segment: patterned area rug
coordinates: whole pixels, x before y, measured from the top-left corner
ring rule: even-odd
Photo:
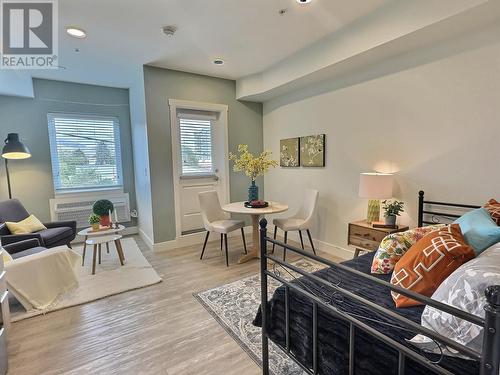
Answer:
[[[224,285],[194,294],[194,296],[216,320],[235,340],[259,366],[262,366],[261,355],[261,328],[253,326],[252,322],[260,305],[260,275],[255,275]],[[270,370],[274,375],[301,375],[306,373],[284,354],[280,349],[270,342],[269,356]],[[307,260],[300,260],[292,263],[308,272],[314,272],[325,267],[320,264]],[[269,277],[268,294],[270,298],[280,283]],[[280,275],[288,280],[292,278],[291,274],[281,271]]]

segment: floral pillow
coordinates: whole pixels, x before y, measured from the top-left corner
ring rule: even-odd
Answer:
[[[421,239],[427,234],[443,227],[445,224],[438,224],[429,226],[412,229],[404,232],[390,234],[383,239],[373,259],[371,270],[371,274],[388,274],[392,272],[396,263],[397,263],[410,247]]]

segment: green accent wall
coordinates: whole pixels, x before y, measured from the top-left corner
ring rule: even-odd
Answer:
[[[56,112],[100,115],[117,117],[120,122],[124,191],[129,193],[131,209],[136,209],[130,117],[128,89],[124,89],[40,79],[33,79],[35,99],[0,95],[0,132],[1,142],[9,132],[19,133],[23,141],[29,148],[32,153],[32,158],[24,160],[13,160],[9,162],[13,192],[13,196],[20,199],[28,210],[44,221],[50,220],[49,199],[54,198],[47,119],[47,113]],[[8,199],[3,159],[0,168],[0,200]]]
[[[170,116],[168,104],[169,99],[187,100],[223,104],[228,105],[228,142],[230,151],[236,150],[237,145],[243,143],[248,144],[251,152],[255,153],[263,151],[263,115],[261,103],[236,101],[236,81],[153,67],[144,66],[144,77],[151,180],[154,233],[155,244],[175,239],[175,218],[172,161],[172,150]],[[246,200],[249,181],[242,173],[234,173],[231,168],[230,177],[230,201]],[[258,182],[260,190],[260,196],[264,196],[262,178]]]

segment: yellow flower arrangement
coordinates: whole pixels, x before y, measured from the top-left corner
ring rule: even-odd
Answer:
[[[236,172],[244,172],[253,182],[259,176],[261,176],[268,172],[271,167],[275,168],[278,164],[278,162],[269,158],[273,152],[269,151],[265,151],[256,157],[248,151],[248,145],[244,144],[240,144],[238,147],[239,156],[232,153],[229,154],[229,160],[234,162],[233,170]]]

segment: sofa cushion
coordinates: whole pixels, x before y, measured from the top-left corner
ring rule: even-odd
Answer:
[[[25,219],[18,222],[11,222],[7,221],[6,224],[11,234],[27,234],[37,232],[46,229],[45,225],[38,219],[34,215],[30,215],[29,217]]]
[[[73,237],[73,230],[69,227],[58,227],[54,228],[49,228],[35,233],[40,234],[43,240],[45,245],[48,247],[61,241],[69,237]]]
[[[47,249],[43,247],[35,247],[33,248],[19,252],[12,254],[11,255],[12,259],[16,259],[24,257],[30,255],[39,253]]]
[[[488,211],[494,221],[500,226],[500,202],[499,202],[494,199],[490,199],[483,207]]]

